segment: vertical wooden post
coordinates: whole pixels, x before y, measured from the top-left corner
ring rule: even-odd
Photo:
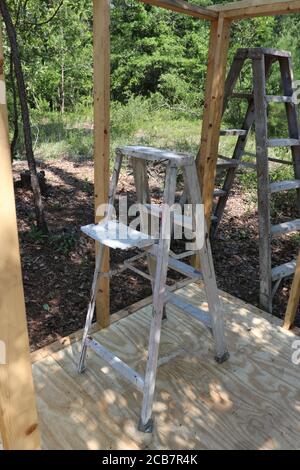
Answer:
[[[202,199],[205,206],[205,212],[208,229],[210,228],[214,186],[215,186],[216,167],[218,155],[219,137],[221,123],[223,103],[226,72],[226,67],[230,35],[230,31],[231,21],[226,19],[221,14],[218,20],[212,21],[210,37],[207,76],[204,110],[202,129],[201,144],[197,160],[197,170],[202,192]]]
[[[253,84],[255,115],[256,158],[257,180],[259,232],[259,248],[260,270],[260,306],[270,313],[272,312],[272,274],[271,251],[271,223],[270,204],[268,151],[267,143],[268,137],[266,87],[266,68],[265,57],[262,53],[252,59],[253,79]]]
[[[288,330],[292,328],[296,317],[297,308],[299,303],[300,297],[300,250],[299,252],[296,269],[292,286],[290,296],[286,313],[283,327]]]
[[[2,25],[0,17],[0,172],[1,176],[0,193],[0,327],[0,343],[1,347],[0,368],[0,431],[3,443],[5,449],[35,450],[40,448],[40,439],[30,356],[21,270],[15,204],[8,130],[7,108],[3,67]]]
[[[97,215],[97,209],[100,205],[108,202],[109,180],[110,140],[110,0],[93,0],[94,28],[93,27],[94,45],[94,176],[95,198],[95,219],[97,224],[100,219]],[[109,290],[109,279],[106,277],[102,277],[99,287],[96,303],[97,320],[101,328],[107,327],[110,323]],[[104,272],[109,272],[109,250],[106,246],[104,254],[103,268]]]

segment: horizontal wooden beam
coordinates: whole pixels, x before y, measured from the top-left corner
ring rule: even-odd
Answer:
[[[218,12],[212,11],[205,7],[201,7],[187,2],[183,0],[138,0],[144,3],[163,8],[173,11],[181,13],[198,18],[211,21],[218,18]]]
[[[242,19],[250,17],[263,16],[272,16],[276,15],[296,13],[300,12],[300,0],[295,0],[243,0],[225,4],[217,4],[207,7],[207,9],[216,13],[221,13],[226,18],[233,20]]]

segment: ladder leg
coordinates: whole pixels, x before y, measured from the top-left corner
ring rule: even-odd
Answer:
[[[153,300],[153,310],[150,331],[148,359],[146,368],[145,381],[143,400],[141,415],[139,426],[139,430],[143,432],[152,432],[153,428],[153,420],[151,419],[155,388],[158,358],[161,332],[161,326],[166,294],[166,283],[170,245],[170,217],[169,208],[174,204],[175,198],[177,169],[169,164],[167,168],[166,181],[164,200],[164,205],[162,215],[162,223],[160,237],[158,248],[156,271]]]
[[[132,159],[131,163],[132,165],[137,197],[137,202],[141,204],[151,204],[149,182],[147,171],[147,166],[145,161],[140,159]],[[140,214],[141,226],[141,231],[149,234],[151,231],[151,217],[146,212]],[[154,293],[154,281],[156,270],[156,258],[148,253],[147,258],[149,272],[152,278],[152,293]],[[166,309],[164,305],[163,319],[167,319]]]
[[[93,282],[91,292],[91,299],[88,308],[82,342],[81,351],[78,368],[78,372],[81,373],[85,371],[86,365],[86,355],[87,351],[86,340],[90,332],[91,327],[95,308],[96,298],[100,279],[101,275],[101,270],[103,259],[104,250],[104,246],[100,243],[97,254]]]
[[[268,136],[267,121],[267,105],[265,97],[266,84],[265,83],[265,63],[264,56],[252,60],[253,73],[255,113],[256,148],[257,162],[258,194],[259,239],[260,278],[260,305],[267,311],[271,313],[272,309],[272,294],[271,251],[271,234],[270,203],[268,154],[267,141]]]
[[[204,246],[199,251],[200,260],[208,303],[209,309],[212,319],[212,327],[215,344],[216,362],[221,363],[227,360],[229,356],[225,339],[224,326],[224,318],[220,302],[216,280],[211,248],[205,219],[204,221]],[[189,198],[193,206],[202,203],[201,192],[194,164],[193,165],[185,166],[184,170],[185,172],[186,185],[189,189]]]
[[[280,66],[281,76],[284,95],[289,96],[293,96],[293,72],[292,59],[288,57],[286,58],[280,58],[279,62]],[[286,112],[287,116],[289,132],[289,138],[300,139],[300,134],[299,123],[297,109],[297,105],[294,103],[285,103]],[[292,146],[291,149],[293,160],[295,179],[300,179],[300,146]],[[297,191],[297,198],[296,202],[297,206],[298,214],[300,214],[300,188]]]
[[[212,225],[212,237],[215,237],[225,209],[230,193],[231,189],[233,185],[238,168],[238,166],[236,166],[228,169],[222,189],[224,190],[226,194],[220,197],[215,210],[214,214],[216,218]],[[248,133],[244,136],[239,136],[234,151],[232,158],[235,160],[239,161],[242,159],[248,139],[251,128],[255,119],[254,100],[252,99],[249,103],[242,127]],[[266,79],[267,79],[271,71],[273,60],[271,57],[266,57],[265,75]],[[229,84],[231,79],[229,74],[226,84],[228,80],[228,85],[226,85],[229,89]],[[232,86],[231,91],[232,93],[233,88]],[[239,71],[242,69],[240,67]]]
[[[78,372],[81,373],[86,369],[86,355],[87,351],[86,340],[90,332],[95,308],[96,298],[100,280],[105,248],[102,244],[96,244],[96,262],[91,292],[91,299],[88,308],[82,342],[81,351],[78,368]],[[114,170],[111,179],[109,191],[109,201],[104,216],[107,220],[111,220],[116,192],[118,182],[123,159],[122,155],[117,149],[115,160]]]

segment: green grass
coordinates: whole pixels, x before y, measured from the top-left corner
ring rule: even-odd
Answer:
[[[111,161],[113,161],[115,150],[118,146],[129,145],[146,145],[171,149],[181,152],[187,152],[196,156],[199,146],[201,131],[201,120],[199,115],[191,110],[170,109],[161,102],[151,99],[131,98],[126,106],[112,102],[111,113]],[[93,152],[93,123],[92,110],[81,109],[76,113],[71,113],[63,115],[56,113],[41,114],[32,111],[33,134],[35,145],[35,155],[39,160],[59,159],[63,158],[76,162],[92,161]],[[238,178],[251,199],[256,197],[256,172],[248,169],[239,170]],[[293,171],[291,166],[270,164],[270,175],[272,181],[288,179],[293,178]],[[227,156],[232,155],[237,137],[222,137],[220,143],[220,154]],[[290,159],[286,149],[271,149],[270,156],[282,159]],[[246,151],[255,153],[255,139],[253,133],[248,140]],[[23,142],[20,140],[18,147],[18,157],[23,159],[24,153]],[[223,124],[223,128],[234,127],[230,124]],[[245,160],[252,161],[251,157],[245,157]]]

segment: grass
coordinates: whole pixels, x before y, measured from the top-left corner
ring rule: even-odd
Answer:
[[[111,114],[111,160],[112,162],[116,147],[126,145],[146,145],[171,149],[196,155],[199,147],[201,131],[201,117],[191,110],[170,109],[160,102],[138,98],[131,98],[126,106],[119,103],[112,103]],[[63,114],[55,113],[42,114],[32,111],[33,132],[36,158],[41,160],[66,159],[76,162],[92,161],[93,152],[93,123],[91,110],[81,109],[76,113]],[[246,192],[252,197],[256,198],[256,171],[242,168],[239,172],[239,179]],[[293,171],[291,166],[270,164],[270,175],[272,182],[293,178]],[[236,139],[235,137],[222,137],[220,143],[220,155],[231,156],[233,152]],[[287,149],[270,149],[270,156],[282,159],[290,159]],[[246,151],[255,153],[255,141],[253,133],[248,140]],[[18,157],[23,159],[24,151],[22,140],[18,147]],[[273,125],[272,134],[277,126]],[[253,161],[251,157],[244,160]],[[236,127],[231,125],[222,127]]]

